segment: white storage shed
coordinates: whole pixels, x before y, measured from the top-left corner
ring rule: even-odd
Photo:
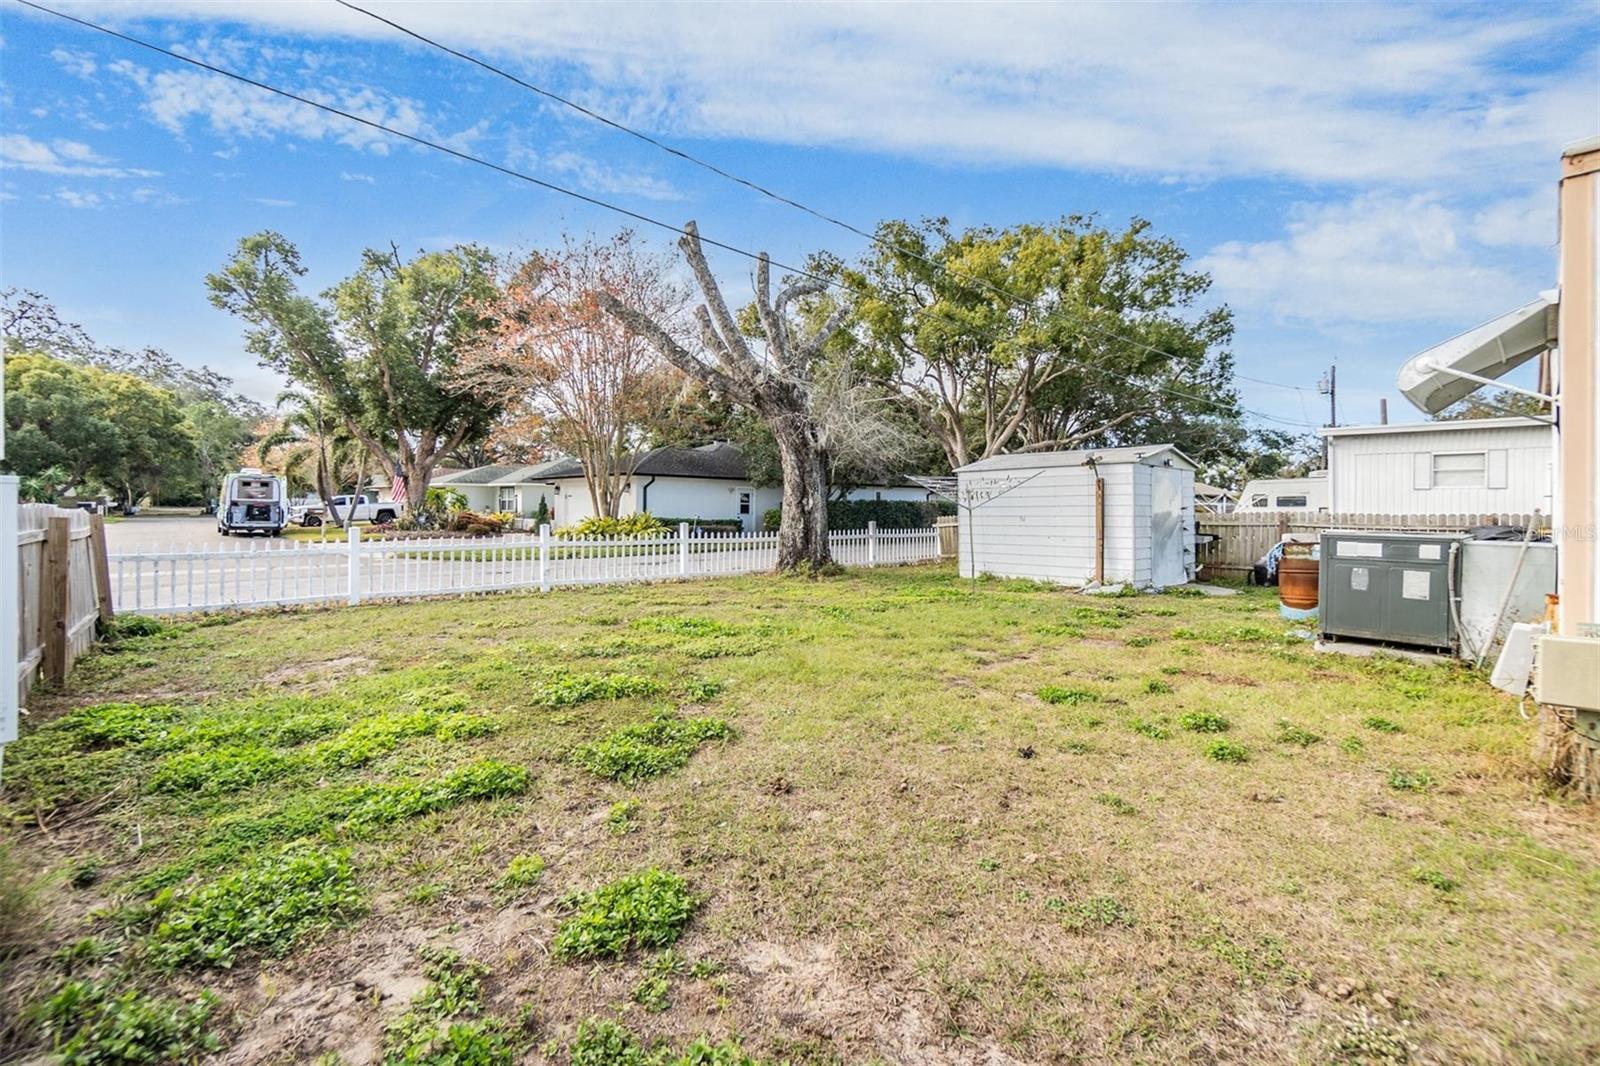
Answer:
[[[1195,464],[1171,444],[1001,455],[957,469],[961,575],[987,574],[1049,581],[1072,587],[1129,583],[1139,587],[1164,587],[1188,583],[1195,570]]]

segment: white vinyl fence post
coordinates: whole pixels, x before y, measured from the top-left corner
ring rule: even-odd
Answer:
[[[20,556],[18,540],[18,508],[19,478],[13,475],[0,476],[0,758],[5,745],[16,739],[20,704],[19,648],[20,636]]]
[[[689,545],[689,523],[680,521],[678,529],[678,560],[680,577],[687,577],[688,573]]]
[[[353,606],[360,604],[361,596],[360,529],[352,523],[347,530],[348,556],[348,603]]]
[[[538,568],[539,586],[541,592],[548,592],[550,588],[549,573],[550,527],[548,523],[542,523],[539,528],[539,564]]]
[[[867,566],[876,566],[877,558],[877,521],[869,521],[867,528]]]

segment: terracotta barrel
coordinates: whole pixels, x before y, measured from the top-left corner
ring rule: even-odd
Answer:
[[[1319,597],[1319,563],[1318,559],[1285,556],[1279,561],[1278,574],[1281,604],[1299,611],[1318,607]]]

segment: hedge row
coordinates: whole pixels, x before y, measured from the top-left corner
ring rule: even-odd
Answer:
[[[954,502],[944,501],[846,500],[828,502],[829,527],[833,529],[863,529],[872,521],[880,528],[906,529],[930,527],[937,516],[956,514]],[[773,508],[763,514],[763,527],[769,530],[778,529],[781,517],[781,508]]]

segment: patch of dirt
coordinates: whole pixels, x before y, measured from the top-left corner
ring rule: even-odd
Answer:
[[[363,656],[349,655],[313,663],[292,663],[268,673],[261,679],[263,684],[274,685],[302,684],[328,680],[331,673],[341,678],[367,673],[376,665],[374,660]]]
[[[826,944],[757,942],[745,949],[734,969],[749,978],[748,1002],[774,1017],[788,1034],[810,1036],[829,1042],[870,1046],[877,1055],[907,1066],[1022,1066],[1020,1061],[994,1045],[954,1041],[943,1035],[907,983],[884,979],[869,985],[852,977],[842,965],[834,948]]]

